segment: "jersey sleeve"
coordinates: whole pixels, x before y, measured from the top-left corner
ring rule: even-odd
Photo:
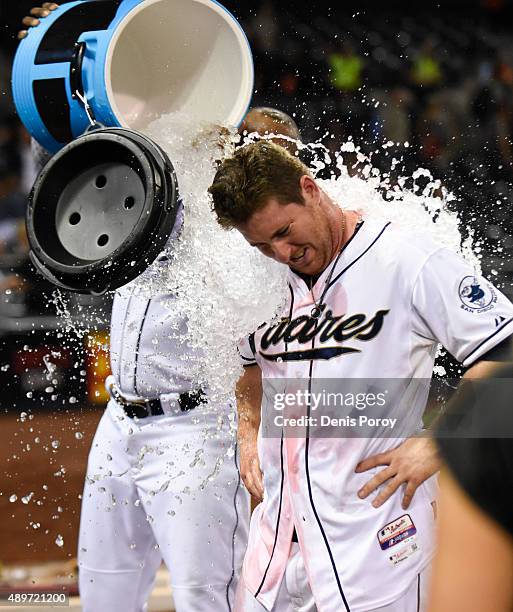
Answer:
[[[469,366],[496,345],[513,333],[513,305],[503,294],[483,277],[476,274],[472,266],[448,249],[439,249],[426,260],[418,276],[413,289],[413,327],[415,332],[421,336],[440,343],[457,359],[465,366]]]
[[[238,351],[242,366],[247,367],[247,366],[256,365],[255,350],[255,346],[254,333],[246,337],[239,343],[238,347]]]

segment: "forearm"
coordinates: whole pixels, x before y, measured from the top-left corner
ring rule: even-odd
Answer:
[[[257,441],[260,422],[260,417],[262,394],[261,370],[256,364],[246,368],[236,387],[237,407],[239,418],[237,436],[240,455],[240,473],[245,486],[257,503],[263,498],[264,492],[263,478],[259,462]]]
[[[238,436],[239,444],[256,439],[260,423],[261,413],[262,388],[261,373],[260,366],[254,365],[245,368],[244,373],[239,380],[236,387],[236,394],[238,418]]]

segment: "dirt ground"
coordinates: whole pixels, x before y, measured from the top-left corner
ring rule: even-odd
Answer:
[[[69,559],[76,556],[76,552],[81,496],[88,452],[96,426],[102,413],[102,409],[76,408],[68,412],[23,414],[17,411],[0,417],[0,564],[9,565],[16,563],[36,563]]]

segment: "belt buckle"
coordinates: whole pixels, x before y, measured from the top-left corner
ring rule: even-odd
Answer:
[[[134,406],[139,407],[145,411],[145,415],[138,418],[144,418],[152,416],[152,410],[148,400],[144,399],[135,399],[137,400],[129,401],[125,400],[125,406]]]
[[[109,390],[113,398],[121,407],[126,408],[132,405],[143,407],[145,409],[148,416],[151,416],[151,410],[148,409],[148,400],[142,399],[138,399],[131,401],[129,401],[121,395],[114,382],[112,382],[109,387]]]
[[[150,401],[146,399],[136,399],[126,403],[133,404],[143,407],[147,407]]]

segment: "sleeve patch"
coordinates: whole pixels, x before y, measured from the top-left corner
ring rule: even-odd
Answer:
[[[468,275],[461,280],[458,291],[462,309],[471,313],[480,313],[487,312],[493,309],[497,302],[497,293],[493,286],[479,277]]]

